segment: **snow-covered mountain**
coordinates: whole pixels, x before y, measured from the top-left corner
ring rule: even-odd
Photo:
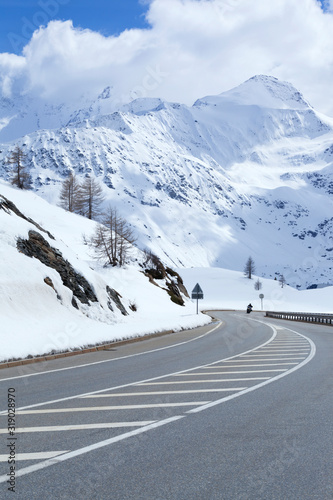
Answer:
[[[200,99],[191,107],[155,99],[139,99],[115,111],[111,89],[105,89],[93,103],[85,101],[81,108],[76,110],[60,105],[41,105],[38,100],[0,101],[0,156],[4,161],[15,145],[20,145],[27,155],[35,191],[50,202],[57,203],[61,182],[72,170],[79,175],[93,174],[105,184],[105,193],[108,199],[135,228],[140,246],[149,248],[168,264],[179,267],[215,266],[242,271],[250,254],[255,262],[257,275],[269,277],[282,273],[291,285],[304,288],[310,285],[331,282],[333,252],[332,231],[333,223],[331,194],[333,190],[333,120],[317,113],[292,85],[267,76],[255,76],[238,87],[225,93]],[[10,176],[10,167],[3,162],[0,175],[8,180]]]

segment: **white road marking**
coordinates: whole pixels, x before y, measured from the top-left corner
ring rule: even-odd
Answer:
[[[267,354],[263,353],[253,353],[255,354],[241,355],[242,360],[245,357],[255,358],[264,357],[271,356],[269,357],[274,357],[276,356],[272,353]],[[281,357],[287,358],[293,356],[294,358],[295,354],[294,354],[280,353],[275,355],[282,359],[284,359]]]
[[[154,385],[152,386],[161,385],[167,385],[186,384],[207,383],[209,383],[229,382],[229,380],[228,379],[218,379],[214,380],[194,380],[186,381],[188,380],[180,381],[168,381],[147,383],[137,384],[140,386],[149,386]],[[242,390],[242,388],[225,388],[226,390],[231,391],[235,391]]]
[[[184,418],[184,415],[172,417],[164,420],[155,422],[151,424],[94,444],[39,463],[17,471],[16,476],[19,477],[65,461],[92,451],[140,434]],[[254,386],[240,391],[216,401],[206,404],[188,411],[187,413],[194,413],[205,410],[211,407],[225,402],[258,389],[264,386],[290,374],[304,366],[315,356],[316,350],[315,344],[308,338],[292,330],[285,328],[287,330],[307,340],[311,347],[310,353],[307,358],[297,365],[284,372]],[[114,390],[117,388],[111,388],[98,391],[93,393],[81,394],[81,397],[99,394],[108,390]],[[272,338],[261,347],[267,344],[275,338],[277,334],[276,328],[272,325],[268,323],[274,332]],[[8,481],[7,475],[0,476],[0,483]],[[54,402],[72,399],[79,397],[78,395],[70,398],[63,398]],[[40,403],[29,407],[43,406],[48,403]],[[252,320],[261,323],[267,324],[262,321],[256,320]],[[188,372],[192,370],[185,370],[179,373]],[[233,359],[239,355],[228,358]],[[155,380],[159,378],[166,378],[164,377],[156,377]],[[185,391],[187,393],[194,391]],[[134,384],[126,384],[129,386]]]
[[[22,433],[45,432],[70,431],[93,429],[123,428],[126,427],[143,427],[156,422],[154,421],[136,421],[134,422],[122,422],[86,424],[69,425],[61,426],[51,426],[29,427],[16,428],[15,431],[16,434]],[[7,429],[1,429],[0,434],[6,434],[8,433]]]
[[[286,361],[286,358],[270,357],[265,359],[260,360],[256,358],[254,358],[254,361],[258,362],[259,361],[265,361],[263,362],[270,361]],[[289,358],[289,360],[303,360],[305,359],[303,355],[302,357],[297,357]],[[239,360],[239,362],[251,362],[251,359],[242,359],[244,360]],[[238,362],[237,359],[236,361]],[[268,356],[267,354],[266,356]]]
[[[157,396],[166,395],[183,394],[202,393],[226,392],[230,389],[222,388],[216,388],[212,389],[204,388],[205,389],[187,390],[173,390],[159,391],[145,392],[123,393],[101,394],[83,396],[82,399],[91,398],[96,398],[117,397],[138,396],[142,396],[159,395]]]
[[[46,452],[24,453],[17,453],[15,456],[15,461],[36,460],[44,460],[56,457],[58,456],[69,452],[69,450],[64,450],[66,451],[56,451]],[[0,462],[7,462],[8,460],[8,454],[6,455],[1,454],[0,457]]]
[[[175,377],[179,376],[180,377],[195,377],[199,376],[216,375],[226,374],[230,372],[207,372],[206,372],[204,373],[190,373],[175,375],[173,376]],[[219,379],[216,381],[222,381],[220,380],[227,381],[241,381],[260,380],[264,380],[269,378],[271,377],[256,377],[254,378],[240,378],[232,379],[228,378],[224,379]],[[236,372],[231,372],[229,373],[232,374]],[[203,379],[201,382],[204,382]],[[196,381],[200,382],[200,380]]]
[[[309,348],[300,348],[302,349],[294,348],[293,349],[287,348],[270,348],[266,347],[268,348],[263,348],[262,351],[266,353],[267,352],[273,352],[284,353],[289,352],[293,353],[295,352],[299,353],[308,352],[309,350]]]
[[[282,369],[272,369],[254,370],[230,371],[218,372],[221,374],[227,374],[225,375],[231,374],[229,375],[238,374],[247,374],[258,373],[277,372],[281,372],[289,370],[286,368]],[[207,373],[205,373],[201,375],[207,375]],[[243,368],[241,367],[236,367],[239,368]],[[179,375],[183,375],[183,374],[179,374]],[[176,375],[173,376],[177,376],[177,373]],[[184,375],[188,375],[186,374],[184,374]],[[142,385],[144,384],[139,384]]]
[[[206,404],[210,401],[198,401],[196,402],[165,403],[130,405],[104,406],[94,407],[87,407],[65,408],[54,408],[39,410],[25,410],[17,411],[16,414],[21,415],[39,414],[62,413],[82,412],[97,411],[125,410],[133,410],[151,408],[166,408],[171,407],[192,406],[196,406],[202,404]]]
[[[181,416],[175,416],[140,428],[114,437],[62,455],[16,471],[16,477],[20,477],[33,472],[44,469],[50,466],[61,463],[70,459],[101,448],[115,443],[134,436],[141,434],[184,418],[182,414]],[[6,482],[8,478],[7,474],[0,477],[0,483]]]
[[[208,366],[201,368],[204,369],[212,369],[217,368],[215,369],[226,368],[237,368],[264,367],[277,366],[292,365],[296,365],[299,363],[289,363],[291,362],[285,363],[272,363],[262,364],[264,363],[258,364],[241,364],[244,363],[250,363],[250,359],[249,361],[239,361],[237,365],[232,365],[212,366]],[[259,360],[254,361],[257,363],[258,361]],[[235,362],[237,362],[236,359]]]

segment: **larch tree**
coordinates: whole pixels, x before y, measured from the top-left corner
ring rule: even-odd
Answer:
[[[90,244],[93,248],[97,257],[98,258],[105,261],[106,265],[117,266],[123,266],[126,262],[130,250],[136,239],[130,226],[123,217],[121,217],[115,208],[109,207],[102,220],[102,224],[98,225],[94,235],[91,239]]]
[[[251,256],[250,256],[247,261],[244,270],[244,274],[248,279],[252,279],[252,274],[253,274],[255,270],[255,266],[254,261]]]
[[[86,177],[81,185],[80,199],[81,209],[83,215],[90,219],[97,219],[101,214],[101,206],[104,202],[105,198],[102,187],[98,181],[91,177]]]
[[[7,164],[12,165],[12,176],[11,183],[16,186],[20,189],[29,189],[31,184],[31,180],[30,176],[25,167],[24,163],[26,160],[27,156],[19,146],[16,146],[7,159]]]
[[[258,277],[257,281],[256,281],[254,286],[255,290],[259,291],[260,290],[262,289],[262,283]]]
[[[81,186],[79,181],[75,175],[72,172],[63,182],[61,187],[60,196],[60,206],[69,212],[80,213],[81,209]]]

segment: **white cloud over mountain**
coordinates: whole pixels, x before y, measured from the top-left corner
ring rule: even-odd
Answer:
[[[150,96],[190,104],[200,95],[217,94],[234,86],[256,74],[269,74],[292,83],[303,92],[317,110],[333,115],[333,106],[331,98],[331,84],[333,77],[333,15],[328,12],[324,13],[317,0],[282,0],[249,2],[244,0],[151,0],[147,14],[150,29],[134,29],[125,31],[118,36],[106,37],[98,33],[73,27],[72,21],[51,21],[47,26],[37,29],[21,55],[0,54],[0,83],[3,97],[17,91],[39,95],[46,99],[71,100],[84,94],[95,95],[108,85],[112,87],[115,104],[127,102],[137,97]]]

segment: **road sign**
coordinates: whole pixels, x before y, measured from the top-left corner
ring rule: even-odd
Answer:
[[[198,283],[197,283],[193,290],[192,291],[192,296],[191,294],[192,299],[196,299],[197,301],[197,315],[198,313],[198,301],[199,299],[203,299],[204,297],[203,291]]]
[[[204,298],[203,291],[198,283],[197,283],[193,290],[192,291],[192,299],[202,299]]]

